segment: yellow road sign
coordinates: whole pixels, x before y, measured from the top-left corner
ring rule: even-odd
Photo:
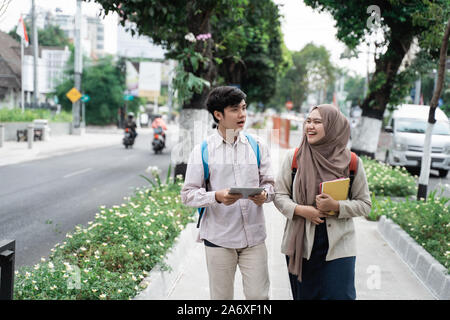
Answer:
[[[82,96],[82,95],[75,87],[66,93],[66,95],[71,102],[74,103],[79,100]]]

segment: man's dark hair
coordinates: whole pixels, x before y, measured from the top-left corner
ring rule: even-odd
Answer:
[[[218,111],[224,114],[224,109],[228,106],[233,106],[237,105],[246,98],[246,94],[236,87],[228,86],[221,86],[217,87],[210,91],[206,103],[208,111],[212,114],[215,122],[218,123],[218,119],[214,118],[214,111]]]

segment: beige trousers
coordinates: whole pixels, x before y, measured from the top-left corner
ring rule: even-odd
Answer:
[[[241,249],[230,249],[218,247],[211,247],[205,246],[206,258],[209,280],[210,296],[212,300],[232,300],[234,295],[234,283],[236,268],[238,265],[242,276],[244,294],[247,300],[269,300],[269,280],[267,256],[267,251],[265,243],[262,244]]]

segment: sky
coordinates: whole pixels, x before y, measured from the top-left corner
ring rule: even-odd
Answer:
[[[288,49],[295,51],[301,50],[307,43],[312,42],[317,45],[322,45],[326,47],[331,54],[332,62],[340,67],[344,67],[360,75],[365,76],[367,69],[367,47],[362,45],[359,49],[363,52],[358,59],[339,59],[340,54],[344,51],[345,47],[336,37],[336,31],[334,19],[329,13],[319,13],[308,7],[300,0],[273,0],[277,4],[282,4],[280,11],[283,16],[282,21],[282,28],[285,43]],[[5,2],[10,2],[6,12],[0,12],[0,30],[7,32],[16,27],[20,14],[25,14],[29,12],[31,7],[31,0],[0,0],[0,5]],[[117,14],[109,14],[103,21],[105,28],[105,51],[112,54],[116,53],[117,47],[117,36],[116,32]],[[76,0],[35,0],[37,6],[54,11],[58,7],[62,9],[65,14],[75,14],[76,10]],[[101,6],[93,1],[91,2],[82,2],[82,13],[91,17],[99,14]],[[369,70],[374,71],[374,63],[371,61],[369,65]]]

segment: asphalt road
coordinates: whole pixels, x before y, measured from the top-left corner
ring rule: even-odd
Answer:
[[[163,154],[154,155],[151,149],[151,134],[138,136],[133,149],[126,149],[120,145],[88,150],[36,161],[0,167],[0,239],[16,239],[16,268],[26,265],[33,265],[39,262],[42,257],[47,257],[56,243],[61,243],[68,232],[72,232],[77,224],[85,225],[93,220],[101,205],[109,207],[123,203],[123,198],[134,194],[134,188],[149,185],[139,174],[149,175],[144,170],[149,166],[157,166],[163,171],[161,176],[165,178],[170,161],[170,150],[165,149]]]

